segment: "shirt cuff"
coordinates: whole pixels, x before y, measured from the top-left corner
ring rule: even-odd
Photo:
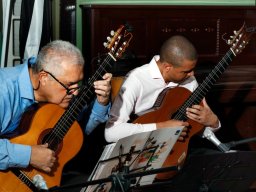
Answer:
[[[111,103],[105,106],[99,103],[98,104],[97,98],[95,102],[94,102],[92,110],[89,118],[87,123],[85,127],[85,132],[88,136],[100,123],[102,123],[106,122],[108,118],[108,114],[111,104]]]
[[[157,128],[156,129],[156,124],[155,123],[151,123],[149,124],[143,124],[143,132],[152,131],[156,130]]]
[[[20,167],[25,168],[29,165],[31,154],[31,147],[26,145],[16,144],[13,145],[13,150],[9,155],[11,156],[10,161],[10,167]]]
[[[92,111],[96,114],[101,117],[104,117],[108,111],[111,105],[110,101],[108,104],[109,105],[103,105],[98,102],[96,98],[94,105],[93,104],[93,108]]]
[[[212,131],[214,132],[218,131],[221,127],[221,124],[219,120],[218,123],[218,127],[217,128],[207,127],[208,128]]]

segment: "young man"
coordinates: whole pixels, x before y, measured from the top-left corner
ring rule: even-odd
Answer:
[[[107,123],[105,133],[106,140],[110,142],[114,142],[123,137],[141,132],[180,125],[188,126],[188,122],[184,122],[175,120],[170,120],[162,122],[145,124],[139,124],[129,123],[131,120],[130,115],[134,114],[139,116],[145,114],[151,109],[161,92],[167,88],[182,87],[186,88],[192,92],[197,88],[198,84],[194,76],[194,71],[197,61],[197,54],[195,48],[187,39],[182,36],[174,36],[163,43],[160,51],[160,55],[153,57],[149,64],[144,65],[133,70],[128,74],[114,102],[110,112],[110,117]],[[205,150],[200,147],[200,150],[191,151],[183,167],[176,176],[164,184],[143,186],[139,187],[138,191],[144,192],[167,191],[184,192],[193,191],[231,191],[232,189],[235,191],[248,191],[248,187],[255,181],[254,177],[255,173],[254,165],[255,159],[255,154],[251,152],[231,153],[223,153],[213,150]],[[186,109],[188,118],[198,122],[206,127],[206,129],[218,130],[220,123],[217,116],[211,110],[203,98],[203,106],[199,105],[194,105]],[[177,101],[181,95],[177,94]],[[163,106],[167,108],[173,106]]]
[[[105,133],[105,137],[108,142],[115,142],[119,139],[130,135],[142,132],[151,131],[157,129],[176,126],[189,126],[189,123],[172,119],[161,122],[144,124],[136,123],[129,123],[131,115],[135,115],[140,116],[148,112],[152,108],[160,93],[167,88],[182,87],[186,88],[192,92],[195,90],[198,84],[194,76],[194,71],[197,61],[197,53],[195,48],[184,36],[173,36],[163,44],[160,51],[160,55],[155,56],[150,62],[150,63],[137,68],[128,73],[117,97],[116,97],[110,112],[110,117],[106,125]],[[187,109],[187,117],[202,124],[207,127],[210,127],[214,130],[218,129],[220,125],[218,118],[209,107],[204,98],[203,102],[203,106],[199,105],[194,105]],[[186,128],[180,137],[181,141],[185,135],[186,137]]]
[[[0,139],[0,170],[6,170],[13,167],[27,168],[29,164],[33,167],[46,172],[50,172],[53,166],[56,162],[56,157],[54,151],[48,148],[48,144],[40,145],[35,145],[31,146],[11,143],[7,138],[10,135],[15,132],[20,122],[22,115],[34,104],[42,102],[45,103],[53,103],[58,105],[63,108],[67,108],[73,96],[77,95],[79,91],[79,85],[83,78],[84,60],[80,50],[70,43],[59,40],[51,42],[40,50],[37,58],[31,58],[24,63],[15,67],[5,68],[0,69]],[[94,86],[97,98],[93,105],[91,114],[84,130],[89,133],[101,122],[105,122],[108,116],[108,111],[110,106],[109,101],[110,90],[111,90],[110,82],[112,75],[108,73],[103,76],[103,80],[94,82]]]

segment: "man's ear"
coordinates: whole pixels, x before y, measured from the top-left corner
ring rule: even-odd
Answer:
[[[173,67],[173,65],[169,63],[165,62],[164,65],[164,67],[167,72],[171,70]]]
[[[48,74],[43,71],[40,71],[38,75],[39,80],[43,86],[44,85],[45,85],[48,79]]]

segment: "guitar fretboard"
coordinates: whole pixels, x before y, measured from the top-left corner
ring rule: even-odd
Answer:
[[[170,119],[173,118],[179,120],[186,121],[187,119],[186,112],[186,108],[193,106],[191,105],[199,104],[206,95],[208,93],[215,83],[220,77],[227,68],[232,61],[235,56],[235,55],[231,49],[230,49],[221,60],[212,70],[202,83],[201,83],[189,97],[181,107],[176,112],[174,117],[170,117]]]
[[[112,62],[115,61],[113,56],[110,54],[108,54],[93,76],[93,77],[89,79],[87,86],[83,86],[80,90],[78,95],[73,99],[70,105],[56,124],[47,138],[45,142],[49,144],[49,148],[55,150],[59,143],[61,142],[75,120],[77,120],[83,109],[91,102],[95,95],[93,84],[94,81],[101,79],[108,69],[112,67]]]

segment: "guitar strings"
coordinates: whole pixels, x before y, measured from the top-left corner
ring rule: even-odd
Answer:
[[[186,108],[191,106],[191,105],[195,103],[194,101],[196,100],[199,103],[203,97],[203,96],[199,94],[205,91],[203,91],[204,88],[207,92],[207,89],[205,85],[206,85],[210,88],[211,88],[209,84],[213,84],[209,78],[214,78],[210,73],[210,77],[209,75],[204,82],[197,88],[199,89],[196,89],[194,93],[196,94],[193,94],[189,97],[187,102],[184,104],[188,104],[187,105],[183,105],[181,109],[179,110],[181,111],[177,117],[178,118],[180,118],[185,115]],[[232,59],[230,58],[228,52],[225,56],[218,65],[214,68],[212,73],[216,73],[213,71],[218,71],[220,68],[220,66],[223,67],[222,65],[223,63],[223,59],[224,59],[229,56],[230,60]],[[201,99],[197,100],[195,99],[197,98],[193,98],[193,96],[197,97],[197,95],[200,95],[201,97]],[[227,63],[225,59],[224,62],[228,65],[228,63]],[[217,75],[216,75],[217,77],[219,76]]]
[[[111,65],[110,64],[111,57],[109,56],[103,61],[102,65],[100,65],[99,69],[96,71],[94,75],[89,82],[89,88],[85,87],[80,91],[82,92],[80,96],[76,99],[74,103],[72,103],[70,107],[62,117],[57,123],[56,126],[60,125],[59,126],[61,127],[56,127],[51,135],[47,141],[50,143],[55,140],[55,138],[57,135],[59,139],[62,139],[66,133],[68,131],[62,129],[63,126],[68,125],[66,128],[69,129],[71,125],[74,121],[76,119],[73,114],[75,113],[76,116],[78,116],[84,106],[85,105],[78,105],[82,103],[86,104],[86,102],[84,99],[84,97],[89,98],[88,93],[91,94],[95,93],[92,91],[91,90],[93,86],[93,84],[92,83],[100,77],[102,77],[102,73],[106,71],[105,69],[107,65]],[[65,118],[64,119],[65,115],[69,117],[73,117],[69,123],[70,118]],[[86,91],[84,90],[87,89]],[[81,110],[79,111],[76,110]]]
[[[111,59],[112,58],[108,57],[103,61],[103,63],[96,72],[96,73],[92,78],[90,83],[97,79],[98,75],[99,77],[103,71],[104,69],[105,71],[104,65],[105,63],[105,67],[108,64]],[[54,140],[57,133],[57,137],[59,133],[61,134],[62,129],[56,130],[58,131],[54,133],[56,134],[52,134],[50,138],[49,136],[49,141]],[[72,113],[76,111],[77,106],[73,105],[71,105],[71,109],[67,111],[71,111]],[[61,119],[60,124],[61,125],[68,123],[68,119]],[[199,93],[202,92],[203,92],[204,86],[199,86]],[[209,81],[207,78],[205,82],[204,80],[204,84],[209,85]],[[191,99],[187,102],[189,106],[190,105],[194,102],[190,101],[193,99]],[[82,96],[78,98],[77,102],[80,103],[80,99],[83,100],[83,98]],[[89,90],[90,93],[91,91],[89,88],[87,92],[85,92],[85,96],[87,96]],[[182,114],[179,114],[180,115],[176,117],[179,118],[180,118]],[[218,68],[218,64],[216,69],[213,70],[219,69]],[[73,106],[75,106],[75,109],[73,109]],[[184,109],[181,109],[181,111],[183,110],[184,112]],[[222,64],[222,61],[219,63]],[[63,136],[65,133],[61,135]],[[225,55],[224,59],[226,57]],[[185,107],[186,109],[186,106]]]
[[[107,65],[111,66],[110,63],[111,59],[112,59],[110,55],[107,56],[107,57],[99,67],[98,69],[91,79],[92,81],[90,82],[89,83],[89,87],[83,87],[81,91],[81,93],[78,97],[64,113],[60,119],[58,121],[53,128],[53,130],[47,138],[45,142],[49,144],[49,146],[60,144],[58,142],[63,139],[65,135],[70,128],[72,124],[75,120],[76,119],[74,115],[72,114],[77,110],[81,110],[77,112],[81,112],[81,111],[84,106],[85,105],[79,105],[83,102],[86,105],[86,101],[84,97],[89,98],[88,93],[92,94],[94,93],[90,90],[94,87],[93,86],[92,82],[93,82],[98,79],[103,76],[100,74],[104,72]],[[30,171],[24,171],[25,175],[26,175],[30,178],[38,172],[35,168]],[[76,117],[78,117],[79,113],[75,113]],[[55,148],[51,147],[49,148],[53,149]]]
[[[87,91],[83,92],[84,90],[81,90],[83,93],[81,95],[70,107],[67,111],[66,115],[70,115],[73,116],[72,114],[78,109],[79,105],[76,103],[80,104],[82,100],[85,104],[84,97],[88,97],[88,91],[91,95],[92,93],[91,89],[92,87],[92,82],[93,82],[98,79],[99,75],[100,77],[102,73],[106,69],[103,67],[111,64],[109,63],[112,58],[109,55],[103,62],[103,63],[99,68],[94,75],[89,81],[89,87]],[[47,138],[46,143],[52,144],[52,141],[56,140],[56,136],[65,136],[67,130],[66,130],[62,132],[62,129],[58,127],[59,124],[61,128],[62,126],[67,124],[70,126],[66,127],[69,129],[71,124],[68,123],[70,123],[68,118],[61,118],[57,123],[55,126],[57,128],[51,133],[49,138]],[[209,78],[206,78],[202,85],[197,88],[199,89],[195,89],[200,93],[203,92],[204,94],[204,90],[205,88],[207,92],[207,90],[206,86],[209,86],[210,89],[212,87],[208,84],[211,83],[210,79],[213,78],[211,79],[215,80],[213,75],[212,77],[210,73]],[[221,61],[213,70],[213,74],[214,74],[218,77],[217,73],[221,66],[222,67],[224,71],[226,69],[221,65],[224,63]],[[181,118],[183,116],[182,111],[188,107],[184,104],[182,109],[182,106],[178,114],[177,118]],[[189,98],[187,102],[185,102],[186,105],[187,103],[190,107],[193,102],[192,97]],[[232,62],[232,60],[227,53],[222,60],[228,65],[228,64],[225,59],[225,57],[228,57]],[[34,170],[30,173],[33,174]],[[223,71],[219,71],[221,75],[221,73]],[[233,53],[230,51],[229,51],[229,52]],[[214,71],[215,69],[216,73]],[[86,87],[83,88],[86,89]]]
[[[194,104],[200,103],[203,98],[205,95],[205,94],[212,86],[216,81],[215,77],[218,78],[225,70],[228,66],[231,61],[232,61],[232,57],[230,56],[235,56],[231,49],[229,49],[229,50],[222,59],[214,68],[206,78],[203,82],[203,83],[199,85],[197,89],[193,92],[185,102],[178,110],[177,114],[175,115],[174,119],[183,120],[186,116],[186,108],[190,107]],[[226,61],[229,60],[229,62]]]

